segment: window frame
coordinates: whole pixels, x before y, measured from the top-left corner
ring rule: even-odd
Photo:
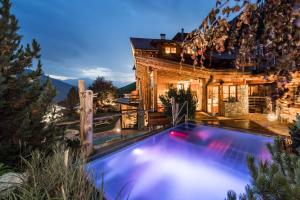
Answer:
[[[164,49],[164,53],[169,55],[170,54],[176,54],[177,52],[177,48],[172,46],[165,46]]]
[[[223,86],[222,90],[223,88],[222,94],[223,92],[222,101],[225,102],[229,102],[229,100],[232,96],[233,97],[235,98],[235,102],[239,101],[238,100],[237,95],[237,85],[223,85]],[[224,87],[227,87],[227,91],[226,93]],[[231,92],[234,90],[230,88],[235,88],[234,91],[234,93]],[[224,98],[225,95],[223,94],[227,94],[226,96],[228,97]]]
[[[175,47],[170,47],[170,50],[171,54],[176,54],[177,52],[177,48]]]
[[[170,54],[171,52],[171,47],[167,46],[165,47],[165,51],[164,51],[166,54]]]

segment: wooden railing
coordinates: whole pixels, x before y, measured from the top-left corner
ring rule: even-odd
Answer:
[[[249,112],[252,113],[263,113],[267,105],[266,104],[266,97],[252,96],[247,97],[249,98]]]

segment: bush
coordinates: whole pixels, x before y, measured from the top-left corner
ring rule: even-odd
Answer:
[[[77,200],[86,199],[103,199],[103,192],[99,192],[93,185],[87,176],[84,168],[86,163],[84,157],[78,153],[73,153],[69,151],[65,151],[63,147],[59,146],[55,146],[51,156],[39,151],[35,151],[32,155],[30,161],[24,160],[27,169],[26,172],[26,180],[24,180],[22,184],[16,186],[16,189],[12,192],[8,194],[8,199],[18,200],[19,199],[25,200],[38,199],[42,200],[51,199],[79,199]]]
[[[294,123],[289,126],[289,133],[291,137],[292,141],[292,147],[294,152],[299,155],[300,153],[300,115],[298,114],[297,113],[296,120],[294,120]]]
[[[1,176],[6,173],[9,172],[9,168],[7,168],[4,164],[0,163],[0,176]]]
[[[288,154],[281,150],[281,144],[279,139],[276,139],[274,145],[267,145],[272,155],[272,162],[260,162],[257,167],[255,160],[253,156],[248,156],[248,166],[251,176],[251,183],[246,186],[246,193],[238,196],[240,200],[300,200],[300,161],[299,157],[294,154]],[[237,194],[233,191],[229,191],[227,195],[227,200],[237,200]]]
[[[164,111],[168,116],[172,116],[172,111],[171,98],[173,97],[175,98],[175,102],[179,104],[179,109],[181,108],[185,101],[187,101],[189,110],[188,108],[189,116],[187,116],[191,119],[193,119],[195,116],[196,109],[197,99],[195,95],[193,95],[190,87],[186,90],[182,89],[178,90],[175,88],[171,86],[165,95],[160,95],[159,97],[164,107]],[[182,111],[180,114],[179,118],[187,112]],[[187,108],[182,108],[185,109]]]

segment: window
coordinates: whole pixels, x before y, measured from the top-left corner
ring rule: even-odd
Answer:
[[[236,96],[237,92],[236,89],[237,91],[236,86],[230,86],[229,89],[229,98],[236,101],[237,99],[236,100],[237,94]]]
[[[171,54],[169,53],[173,54],[176,54],[176,47],[165,47],[165,53],[167,54]]]
[[[166,54],[170,54],[171,52],[171,51],[170,47],[165,47],[165,52]]]
[[[171,47],[171,52],[172,54],[176,54],[176,48],[175,47]]]
[[[266,84],[262,85],[249,85],[248,89],[249,93],[249,96],[271,96],[273,89],[272,90],[272,85],[270,84]]]
[[[184,89],[184,84],[182,83],[178,83],[177,88],[177,90],[181,90]]]
[[[249,92],[249,96],[259,96],[258,87],[257,85],[256,85],[249,86],[249,90],[248,88]]]
[[[232,85],[230,86],[226,85],[228,86],[223,86],[223,101],[237,101],[237,87]]]
[[[187,54],[193,54],[193,51],[191,47],[187,47]]]

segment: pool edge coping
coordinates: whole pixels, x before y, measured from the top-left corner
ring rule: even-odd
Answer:
[[[133,138],[129,138],[125,140],[121,140],[111,145],[103,147],[103,149],[100,148],[94,152],[91,156],[88,157],[87,161],[88,163],[99,158],[115,152],[119,150],[135,143],[152,136],[161,132],[169,129],[173,127],[172,125],[151,131],[143,135],[138,136]]]

